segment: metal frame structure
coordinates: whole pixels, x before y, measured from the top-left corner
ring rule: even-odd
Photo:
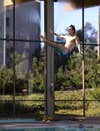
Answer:
[[[52,116],[53,118],[54,114],[54,50],[50,49],[52,48],[47,46],[45,48],[46,53],[45,66],[45,100],[43,100],[45,103],[45,114],[48,118],[48,116]],[[44,0],[44,13],[45,19],[44,17],[45,24],[44,22],[45,28],[45,36],[48,38],[53,39],[53,38],[52,34],[50,37],[49,32],[49,26],[55,25],[54,24],[54,5],[53,0]],[[15,0],[13,0],[13,39],[9,39],[3,38],[5,39],[0,39],[0,40],[5,41],[13,41],[13,115],[14,119],[16,117],[15,110],[15,101],[16,103],[15,97],[16,93],[15,91],[16,81],[16,77],[15,60],[15,42],[18,41],[25,41],[23,40],[16,40],[15,37]],[[83,33],[82,40],[82,48],[83,52],[82,61],[82,80],[83,96],[83,101],[82,99],[83,105],[83,114],[84,118],[86,116],[85,109],[85,104],[86,100],[85,95],[85,81],[84,76],[85,78],[84,74],[85,66],[84,49],[84,45],[85,47],[84,40],[84,0],[82,0],[82,35]],[[32,42],[34,42],[31,40],[26,40]],[[37,41],[35,42],[39,42],[41,41]],[[67,101],[66,99],[65,101]]]

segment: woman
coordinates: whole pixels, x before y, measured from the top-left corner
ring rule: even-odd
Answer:
[[[50,43],[48,44],[54,47],[57,47],[59,49],[66,55],[70,55],[74,49],[77,44],[78,50],[80,53],[80,42],[78,37],[77,37],[74,25],[71,25],[65,30],[69,33],[65,35],[60,35],[56,33],[51,32],[51,34],[56,35],[58,37],[65,39],[66,43],[65,41],[65,45],[59,44],[50,40],[45,38],[46,37],[41,36],[41,37],[44,41],[45,42]]]

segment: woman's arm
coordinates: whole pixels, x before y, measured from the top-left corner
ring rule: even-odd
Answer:
[[[76,35],[72,37],[71,41],[75,41],[76,44],[78,48],[79,54],[81,52],[80,47],[80,40],[79,39]]]
[[[63,35],[58,34],[54,32],[50,31],[50,34],[52,34],[60,38],[66,39],[64,38],[67,38]]]
[[[80,46],[80,42],[78,37],[76,35],[76,37],[75,41],[78,48],[79,54],[81,51]]]

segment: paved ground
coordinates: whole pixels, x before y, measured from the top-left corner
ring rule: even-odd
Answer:
[[[18,123],[19,122],[7,123],[0,123],[0,129],[3,128],[1,129],[5,128],[3,129],[19,128],[26,128],[41,127],[64,127],[71,128],[69,127],[81,128],[85,128],[83,127],[88,128],[100,128],[100,119],[83,119],[79,120],[71,120],[57,121],[45,121],[47,122],[42,121],[36,122],[32,121],[34,122],[30,122],[26,123],[28,122],[24,122]]]

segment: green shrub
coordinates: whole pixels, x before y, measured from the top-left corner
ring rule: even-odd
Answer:
[[[94,91],[91,92],[91,94],[93,98],[93,99],[98,100],[100,100],[100,88],[96,88],[92,90]]]

